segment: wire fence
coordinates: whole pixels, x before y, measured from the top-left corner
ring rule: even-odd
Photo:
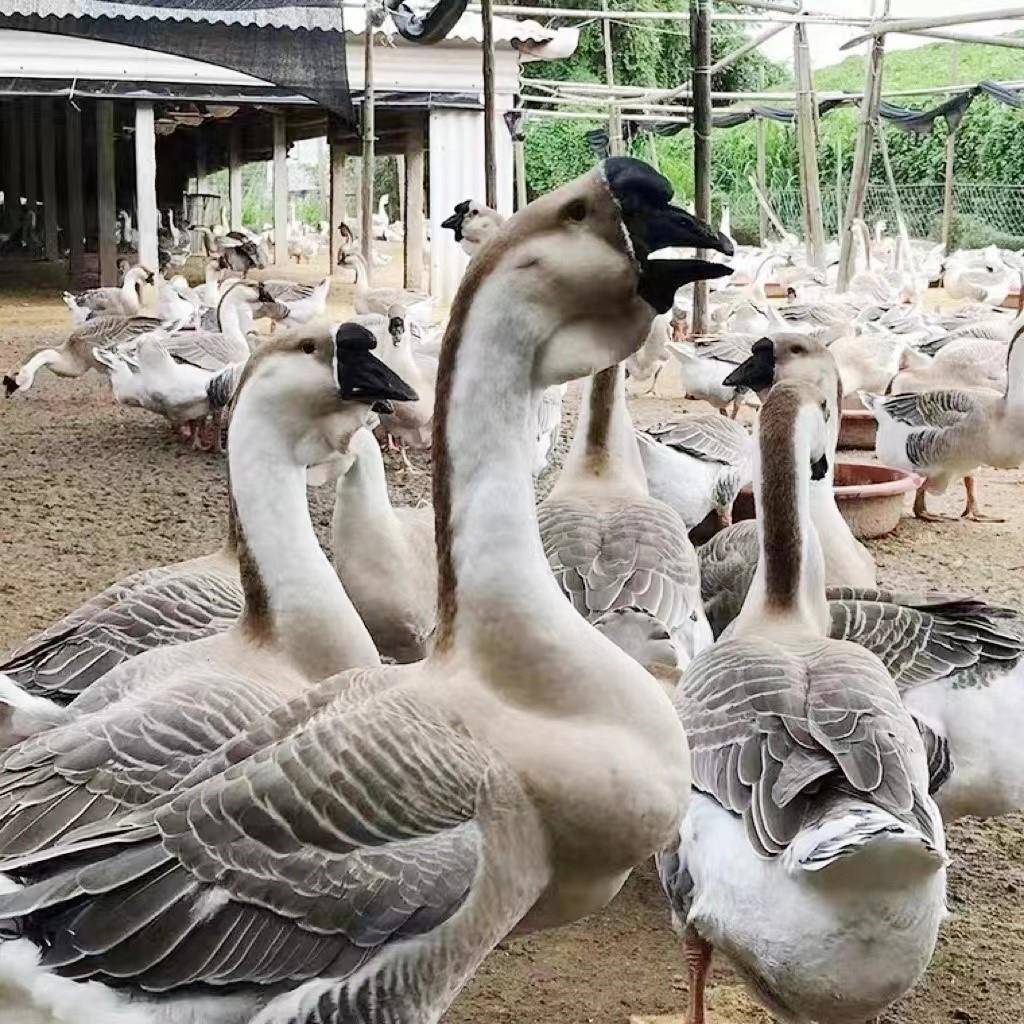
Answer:
[[[1024,187],[971,183],[953,183],[954,243],[967,247],[995,243],[1017,248],[1013,243],[1019,238],[1024,246]],[[945,186],[941,183],[898,186],[897,194],[910,237],[940,240]],[[897,222],[897,204],[891,190],[885,186],[869,186],[865,200],[864,219],[870,224],[884,220],[890,231],[895,230]],[[802,194],[798,189],[772,190],[768,197],[776,214],[788,231],[802,237]],[[756,223],[758,219],[758,203],[752,192],[731,198],[733,219],[741,223]],[[826,237],[838,237],[836,190],[825,188],[822,193],[822,212]],[[844,188],[841,199],[844,204],[847,196]]]

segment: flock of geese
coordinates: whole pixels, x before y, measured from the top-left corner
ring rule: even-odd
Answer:
[[[468,200],[447,224],[473,253],[447,323],[429,390],[433,509],[392,508],[375,428],[422,404],[407,323],[393,305],[329,326],[313,319],[261,341],[230,384],[207,385],[231,410],[227,446],[231,498],[223,545],[211,554],[126,577],[26,642],[0,665],[0,1000],[29,1024],[327,1024],[437,1021],[489,952],[508,935],[569,923],[606,905],[635,866],[653,856],[686,951],[692,1024],[704,1024],[704,987],[714,949],[730,960],[758,1002],[782,1022],[869,1022],[913,987],[928,966],[945,912],[945,824],[963,815],[1001,815],[1024,808],[1024,618],[975,596],[887,592],[836,508],[832,484],[847,372],[812,312],[828,302],[781,308],[718,289],[731,317],[792,316],[798,329],[763,333],[729,369],[730,386],[760,406],[753,437],[718,411],[637,433],[629,417],[626,376],[655,372],[680,288],[730,277],[729,265],[692,258],[691,248],[742,261],[730,239],[672,204],[670,183],[641,161],[613,158],[502,222]],[[587,377],[571,448],[549,497],[535,504],[538,424],[552,419],[550,394]],[[334,480],[333,565],[314,535],[305,489],[309,479]],[[118,341],[32,356],[12,381],[23,390],[41,364],[71,376]],[[755,485],[757,520],[728,525],[729,492],[748,474]],[[234,315],[271,300],[243,281],[228,286]],[[689,539],[690,520],[713,516],[724,529],[698,550]],[[187,343],[158,323],[147,332],[166,351]]]

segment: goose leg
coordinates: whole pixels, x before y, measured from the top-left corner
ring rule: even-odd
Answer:
[[[964,480],[967,502],[965,509],[961,517],[975,522],[988,523],[1002,523],[1006,521],[1004,518],[985,515],[978,510],[975,487],[975,482],[973,476],[965,476]]]
[[[686,1024],[705,1024],[705,983],[711,964],[713,949],[712,945],[701,938],[693,928],[687,927],[684,937],[684,954],[689,976],[689,985],[690,1003]]]
[[[922,484],[916,493],[914,505],[914,516],[919,519],[926,522],[946,522],[951,521],[951,517],[930,512],[926,508],[925,502],[926,488],[926,484]]]

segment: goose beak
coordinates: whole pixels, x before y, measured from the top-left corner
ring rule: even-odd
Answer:
[[[453,213],[442,222],[441,226],[454,232],[456,242],[462,240],[462,225],[469,208],[469,199],[456,205]]]
[[[339,327],[335,337],[335,376],[341,397],[347,400],[364,402],[374,407],[379,403],[416,401],[419,396],[402,378],[371,353],[376,346],[376,340],[371,332],[360,324],[344,323]]]
[[[726,276],[732,273],[730,268],[700,260],[650,260],[651,253],[668,248],[714,249],[730,257],[735,249],[727,237],[679,207],[669,205],[674,191],[669,181],[644,162],[629,157],[612,157],[602,164],[603,176],[617,204],[635,256],[640,266],[639,294],[660,313],[671,309],[676,289],[692,281]]]
[[[773,342],[767,338],[761,338],[753,345],[751,356],[732,371],[722,382],[724,386],[750,389],[757,392],[771,388],[775,375],[775,355]]]
[[[5,389],[6,397],[10,398],[19,387],[18,383],[11,375],[3,375],[3,385]]]
[[[811,464],[811,479],[814,481],[819,481],[825,478],[829,467],[827,458],[824,454]]]

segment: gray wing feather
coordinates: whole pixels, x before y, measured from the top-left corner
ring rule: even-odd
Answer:
[[[964,391],[952,390],[938,390],[918,394],[910,393],[887,397],[880,400],[880,405],[890,417],[905,425],[917,427],[946,428],[957,425],[965,418],[979,409],[980,405],[976,397]]]
[[[718,462],[724,465],[736,465],[746,460],[749,455],[750,436],[742,425],[719,415],[692,415],[675,421],[657,424],[644,432],[649,436],[670,447],[704,461]]]
[[[756,524],[753,520],[732,524],[697,549],[701,580],[702,601],[713,633],[717,638],[738,614],[751,584],[759,558],[759,546]]]
[[[633,500],[626,507],[610,504],[606,509],[598,503],[568,499],[548,499],[537,508],[541,539],[553,574],[574,606],[588,621],[616,608],[632,606],[649,612],[672,633],[684,624],[699,596],[699,573],[695,554],[682,523],[670,508],[652,499]]]
[[[179,360],[212,372],[218,371],[231,364],[245,361],[249,355],[248,347],[244,342],[233,340],[222,333],[205,331],[180,331],[162,340],[162,344],[173,357]]]

